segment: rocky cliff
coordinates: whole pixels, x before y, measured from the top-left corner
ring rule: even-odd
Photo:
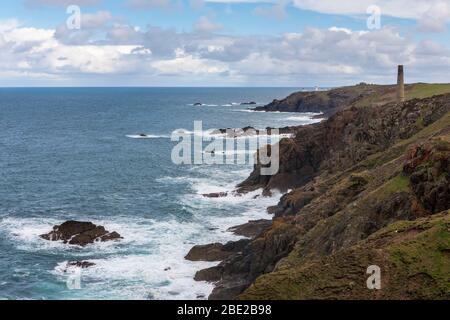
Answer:
[[[281,100],[275,100],[268,105],[254,108],[255,111],[303,112],[313,112],[317,113],[321,112],[328,117],[345,108],[357,106],[382,105],[396,100],[396,85],[379,85],[360,83],[360,85],[336,88],[326,91],[302,92],[297,92],[292,94],[286,98]],[[409,99],[430,97],[437,94],[450,93],[450,85],[446,84],[432,84],[418,83],[416,84],[410,84],[405,86],[406,98]]]
[[[450,217],[450,94],[422,98],[413,85],[409,89],[409,100],[400,104],[393,102],[379,103],[389,95],[377,93],[377,101],[364,94],[339,110],[327,120],[319,124],[296,128],[295,137],[280,141],[280,172],[273,177],[260,176],[258,164],[248,179],[238,186],[239,193],[262,188],[267,195],[275,188],[287,192],[276,206],[268,209],[274,215],[272,225],[266,225],[237,251],[230,254],[216,267],[200,271],[198,279],[216,282],[211,299],[239,298],[246,299],[385,299],[390,298],[413,299],[419,298],[446,299],[450,298]],[[370,265],[379,265],[383,275],[383,286],[381,290],[369,290],[366,286],[366,268]]]

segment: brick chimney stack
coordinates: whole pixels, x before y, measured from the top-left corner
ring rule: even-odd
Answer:
[[[398,68],[397,90],[397,101],[400,103],[405,101],[404,81],[404,69],[403,65],[399,65]]]

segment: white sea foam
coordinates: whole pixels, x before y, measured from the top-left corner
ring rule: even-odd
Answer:
[[[324,118],[313,118],[310,116],[291,116],[286,118],[286,120],[290,121],[294,121],[298,122],[311,124],[320,122],[324,120]]]
[[[266,129],[256,129],[262,132],[258,134],[244,134],[236,136],[231,136],[226,133],[219,133],[217,129],[210,129],[202,131],[195,132],[184,129],[179,129],[174,131],[174,133],[186,135],[191,135],[200,136],[206,138],[220,138],[228,140],[229,139],[233,140],[240,139],[249,139],[270,138],[279,139],[286,138],[290,138],[294,135],[290,134],[266,134],[262,133]],[[235,128],[230,130],[236,130]]]
[[[216,166],[201,166],[191,168],[192,173],[202,177],[168,177],[159,179],[158,183],[174,183],[187,182],[191,191],[179,195],[180,207],[192,212],[192,218],[187,222],[171,219],[157,220],[143,217],[115,216],[100,218],[75,215],[59,219],[55,218],[20,218],[6,217],[0,220],[0,228],[15,245],[21,249],[32,252],[51,252],[64,255],[69,254],[71,258],[93,262],[95,266],[82,270],[82,290],[78,292],[71,292],[69,298],[112,299],[196,299],[209,296],[213,288],[212,284],[194,281],[193,277],[198,270],[212,266],[217,263],[188,261],[183,258],[194,245],[215,242],[225,242],[241,238],[227,231],[232,226],[244,223],[250,220],[270,217],[266,212],[266,207],[277,202],[279,195],[269,198],[254,198],[261,195],[261,190],[237,197],[231,193],[226,197],[214,199],[203,197],[203,193],[232,191],[237,183],[247,176],[252,168],[244,167],[233,170]],[[39,235],[50,231],[54,225],[69,219],[88,220],[119,233],[125,238],[118,242],[95,243],[82,248],[69,246],[59,242],[50,242],[39,238]],[[62,260],[52,271],[59,281],[66,282],[71,272],[63,272],[66,268],[66,261]],[[225,211],[225,215],[216,213],[210,214],[211,210]]]
[[[266,113],[269,111],[261,111],[249,109],[244,109],[240,110],[234,110],[238,112],[243,112],[258,113]],[[273,113],[282,113],[278,111],[273,111],[275,112],[270,112]]]
[[[165,221],[145,220],[130,223],[130,218],[123,217],[108,225],[121,233],[127,241],[128,252],[119,255],[114,254],[106,258],[98,259],[88,259],[96,265],[82,270],[82,283],[84,294],[99,299],[112,297],[122,299],[196,299],[199,295],[207,297],[213,288],[211,284],[193,281],[193,277],[198,270],[212,266],[217,263],[197,262],[190,262],[183,258],[195,243],[194,239],[204,236],[206,241],[213,241],[197,222],[185,223],[174,220]],[[62,281],[66,281],[69,274],[65,272],[66,262],[62,262],[55,267],[54,272]]]
[[[39,235],[51,230],[53,225],[60,223],[64,220],[31,218],[27,219],[13,218],[5,218],[0,221],[0,226],[8,238],[14,242],[19,249],[32,252],[41,251],[63,254],[69,254],[77,259],[93,262],[95,266],[82,270],[82,276],[83,298],[104,299],[147,299],[149,296],[154,299],[195,299],[199,296],[207,297],[213,288],[211,284],[200,282],[192,280],[197,270],[215,265],[215,263],[185,261],[184,257],[199,238],[206,242],[215,240],[213,234],[204,231],[204,226],[196,222],[182,222],[174,220],[157,221],[152,219],[136,218],[131,220],[129,216],[124,216],[103,220],[89,219],[97,224],[104,225],[107,229],[119,232],[125,238],[119,242],[112,242],[96,243],[82,248],[66,245],[60,242],[52,242],[40,239]],[[63,261],[57,265],[53,271],[60,281],[65,282],[71,274],[66,267],[67,261]],[[99,255],[108,256],[98,260]],[[86,216],[79,219],[85,220]]]
[[[188,104],[189,106],[208,107],[217,107],[220,105],[214,104],[198,104],[200,105],[192,104]]]
[[[187,169],[190,174],[179,177],[165,177],[157,179],[156,183],[167,184],[187,184],[185,191],[177,196],[180,208],[193,215],[187,219],[164,218],[163,212],[155,219],[142,217],[118,216],[99,217],[73,214],[69,216],[24,218],[6,217],[0,220],[0,231],[17,247],[25,251],[57,254],[63,257],[51,272],[63,284],[71,274],[65,271],[68,259],[87,260],[96,265],[82,270],[82,290],[69,293],[69,298],[98,299],[195,299],[208,297],[214,287],[211,283],[193,281],[195,274],[198,270],[212,266],[218,263],[188,261],[183,258],[194,245],[216,242],[225,242],[242,238],[227,231],[230,227],[252,220],[264,218],[269,219],[266,208],[277,203],[281,195],[277,194],[268,198],[261,196],[261,189],[241,196],[233,194],[236,184],[245,179],[252,170],[252,166],[239,166],[234,169],[229,166],[210,166],[202,165]],[[82,248],[65,245],[61,242],[52,242],[41,239],[39,235],[49,232],[53,226],[69,219],[88,221],[104,226],[107,230],[119,232],[125,238],[117,242],[96,243]],[[202,195],[213,192],[229,192],[225,198],[207,198]],[[249,152],[244,149],[236,152]]]

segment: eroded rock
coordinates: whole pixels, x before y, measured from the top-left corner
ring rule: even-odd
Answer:
[[[102,242],[121,239],[123,238],[116,232],[109,232],[102,226],[98,226],[90,222],[68,221],[60,225],[54,226],[52,231],[46,234],[41,235],[40,237],[46,240],[53,241],[61,241],[66,244],[84,246],[96,242]]]
[[[185,259],[192,261],[207,261],[211,262],[216,261],[220,261],[224,260],[229,257],[234,253],[241,251],[249,241],[244,239],[236,242],[229,242],[226,244],[217,243],[211,244],[194,246],[187,255]]]
[[[270,220],[266,220],[262,219],[260,220],[254,220],[244,224],[230,228],[228,231],[232,232],[237,235],[244,236],[250,238],[254,238],[266,230],[270,228],[272,221]]]

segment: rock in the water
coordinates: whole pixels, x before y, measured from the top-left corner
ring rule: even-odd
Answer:
[[[221,280],[223,269],[221,266],[217,266],[213,267],[201,270],[196,273],[194,279],[195,281],[199,281],[216,282],[220,280]]]
[[[185,258],[186,259],[192,261],[207,261],[211,262],[216,261],[221,261],[242,250],[247,244],[249,240],[244,239],[236,242],[229,242],[226,244],[217,243],[211,244],[194,246]]]
[[[94,266],[96,264],[88,261],[72,261],[67,263],[67,267],[78,267],[84,269]]]
[[[98,242],[102,242],[120,239],[123,238],[116,232],[109,232],[102,226],[98,226],[90,222],[68,221],[60,225],[54,226],[52,231],[46,234],[41,235],[40,237],[46,240],[53,241],[62,241],[66,244],[84,246],[91,243]]]
[[[203,104],[198,102],[193,104],[195,105],[193,106],[202,106]]]
[[[242,225],[236,226],[229,229],[228,231],[232,232],[237,235],[244,236],[250,238],[254,238],[261,234],[263,232],[270,228],[272,222],[271,220],[267,220],[261,219],[262,220],[258,220],[250,221]]]
[[[227,197],[228,193],[226,192],[218,192],[216,193],[204,194],[201,196],[208,198],[216,198]]]
[[[249,102],[244,102],[240,104],[242,105],[256,105],[257,103],[253,101]]]

